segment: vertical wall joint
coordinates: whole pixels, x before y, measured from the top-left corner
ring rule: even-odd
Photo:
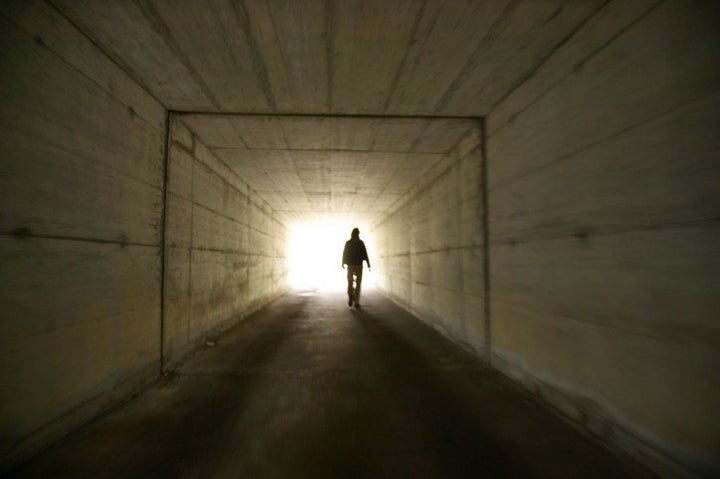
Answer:
[[[168,170],[171,141],[170,132],[171,116],[172,112],[166,109],[165,128],[165,143],[163,163],[163,176],[162,199],[160,247],[161,270],[160,271],[161,292],[160,297],[160,321],[159,327],[160,331],[159,358],[159,373],[161,376],[165,372],[164,361],[165,353],[164,349],[165,341],[165,307],[166,289],[165,272],[167,260],[166,253],[166,240],[167,220],[168,198]]]
[[[488,182],[488,167],[486,125],[486,121],[484,117],[479,120],[480,136],[481,160],[481,180],[480,185],[482,197],[482,226],[483,248],[483,260],[484,315],[484,344],[486,355],[486,359],[490,365],[492,361],[492,339],[491,316],[490,299],[491,301],[490,266],[489,221]]]

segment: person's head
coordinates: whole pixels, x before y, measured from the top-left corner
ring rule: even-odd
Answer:
[[[359,230],[358,228],[354,228],[351,233],[351,238],[354,239],[358,239],[359,237]]]

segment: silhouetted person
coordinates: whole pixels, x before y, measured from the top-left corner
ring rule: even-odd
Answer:
[[[342,263],[343,269],[347,264],[348,298],[348,305],[352,307],[354,302],[356,308],[360,308],[360,294],[362,278],[363,265],[363,261],[367,261],[369,271],[371,267],[364,242],[359,237],[359,228],[353,228],[351,235],[351,239],[346,242],[343,253]]]

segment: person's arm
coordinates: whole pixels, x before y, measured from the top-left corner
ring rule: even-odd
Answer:
[[[346,243],[344,247],[341,266],[344,270],[347,263],[348,249],[348,244]]]
[[[365,245],[363,241],[362,245],[364,256],[364,258],[368,266],[368,269],[371,270],[371,267],[368,254],[367,255],[367,250]]]

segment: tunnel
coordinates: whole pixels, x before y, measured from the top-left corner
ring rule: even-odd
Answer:
[[[720,476],[720,157],[720,7],[712,0],[294,0],[111,0],[2,0],[0,4],[0,306],[0,474],[16,477],[706,477]],[[305,224],[311,244],[324,238],[318,224],[340,224],[345,237],[324,249],[340,292],[293,286],[290,260],[296,230]],[[367,271],[361,309],[348,308],[340,252],[354,225],[367,243],[373,270]],[[153,445],[130,457],[111,448],[118,442]],[[228,438],[239,438],[232,458],[210,452]],[[311,275],[321,260],[311,254],[298,276]]]

